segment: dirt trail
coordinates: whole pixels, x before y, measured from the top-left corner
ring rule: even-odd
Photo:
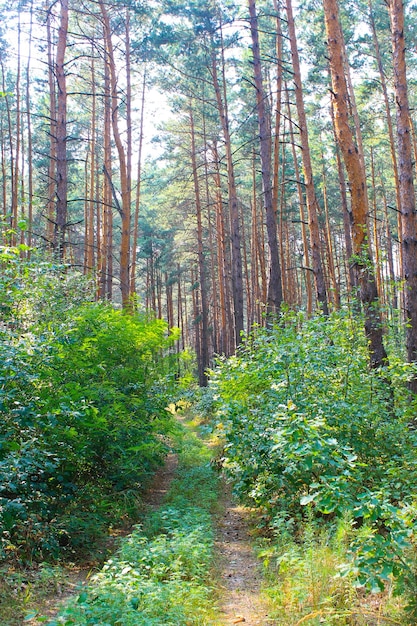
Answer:
[[[222,573],[222,591],[220,605],[222,622],[226,625],[243,623],[252,626],[259,626],[276,624],[276,622],[268,616],[268,608],[260,593],[260,587],[261,577],[259,571],[259,564],[250,545],[248,511],[234,503],[229,488],[225,485],[223,502],[224,512],[218,523],[218,536],[216,544]]]
[[[258,570],[259,564],[250,545],[248,511],[233,502],[229,487],[225,485],[222,496],[223,514],[218,518],[216,547],[221,575],[221,593],[219,623],[225,626],[240,623],[250,626],[269,626],[278,622],[268,617],[268,608],[260,593],[261,576]],[[38,614],[50,619],[56,616],[61,607],[79,590],[80,586],[87,582],[91,570],[86,567],[68,572],[66,579],[57,593],[45,599],[38,608]],[[144,509],[157,509],[162,505],[164,497],[175,474],[178,462],[175,454],[169,454],[164,466],[159,469],[150,484],[143,499]],[[27,622],[34,626],[40,622],[35,618]],[[109,538],[109,544],[115,545],[115,538]],[[121,531],[118,536],[127,535],[128,531]]]

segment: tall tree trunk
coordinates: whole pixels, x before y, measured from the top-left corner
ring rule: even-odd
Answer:
[[[256,245],[261,281],[261,287],[259,301],[260,299],[259,305],[263,307],[266,305],[267,299],[267,275],[264,250],[264,238],[262,214],[258,216],[258,203],[256,185],[256,158],[255,153],[253,150],[252,159],[252,199],[255,223],[256,223],[255,231],[256,235]]]
[[[104,61],[104,121],[103,144],[103,176],[102,191],[101,248],[100,280],[100,298],[112,300],[113,282],[113,236],[112,227],[113,223],[112,214],[112,160],[111,137],[111,98],[110,75],[109,65],[106,58]]]
[[[130,305],[130,282],[129,278],[130,262],[130,234],[131,212],[131,190],[129,184],[128,162],[120,133],[118,117],[119,104],[115,58],[111,32],[110,19],[103,0],[99,0],[99,3],[103,21],[106,50],[110,73],[111,99],[111,117],[114,141],[117,149],[120,174],[120,180],[122,203],[120,210],[122,223],[121,228],[120,263],[120,285],[123,307],[127,309]]]
[[[139,128],[138,153],[137,178],[136,188],[135,205],[133,228],[132,247],[132,261],[131,266],[130,289],[133,295],[136,291],[136,261],[138,242],[139,213],[140,207],[141,182],[142,172],[142,152],[143,146],[144,124],[145,101],[146,87],[146,68],[144,69],[141,98],[141,106]]]
[[[193,178],[197,223],[198,266],[198,270],[201,298],[201,332],[199,335],[200,357],[198,365],[199,382],[200,386],[206,386],[207,384],[208,353],[208,308],[205,261],[204,256],[203,239],[202,211],[198,175],[196,153],[195,130],[192,105],[190,105],[189,111],[191,144],[191,155]]]
[[[87,235],[85,244],[86,248],[86,269],[87,273],[92,273],[94,268],[94,247],[95,243],[94,232],[95,202],[95,188],[96,166],[96,81],[95,70],[94,47],[92,45],[91,68],[92,109],[91,116],[90,158],[89,187],[89,196],[87,205],[86,226],[86,233]]]
[[[307,231],[307,224],[305,216],[305,203],[300,176],[299,167],[296,151],[293,124],[291,118],[291,111],[287,84],[285,84],[285,88],[287,99],[287,111],[289,122],[290,139],[295,176],[295,179],[297,183],[297,188],[300,216],[302,240],[303,242],[303,259],[306,290],[306,298],[307,314],[310,316],[313,310],[313,299],[312,280],[310,264],[310,258]]]
[[[388,276],[390,282],[388,292],[391,298],[391,305],[394,310],[398,309],[398,301],[396,283],[396,278],[394,266],[393,240],[388,212],[388,205],[386,191],[385,191],[383,179],[380,172],[380,182],[382,190],[384,209],[384,216],[387,254],[388,268]]]
[[[369,343],[370,361],[371,367],[377,368],[387,363],[387,357],[383,343],[383,332],[379,310],[379,305],[373,265],[369,243],[368,230],[368,203],[365,171],[349,122],[348,99],[348,91],[344,68],[344,42],[339,17],[337,0],[323,0],[331,76],[332,80],[332,98],[334,109],[335,129],[338,143],[344,159],[350,185],[353,222],[353,249],[360,288],[360,296],[365,315],[365,330]]]
[[[327,192],[327,181],[324,157],[322,153],[322,169],[323,191],[323,196],[325,215],[325,234],[324,232],[328,262],[328,268],[331,284],[331,288],[334,305],[336,310],[340,309],[340,291],[339,284],[337,279],[334,259],[332,233],[330,225],[330,219]]]
[[[21,15],[19,11],[18,20],[18,35],[17,58],[17,68],[15,88],[16,114],[15,112],[15,127],[14,131],[16,139],[15,144],[15,162],[14,173],[12,181],[12,205],[11,210],[12,218],[11,225],[13,233],[14,243],[17,243],[17,232],[19,218],[18,214],[19,196],[19,172],[21,145],[21,112],[20,89],[21,67]]]
[[[399,264],[402,269],[403,262],[402,257],[403,254],[401,242],[402,233],[401,218],[401,209],[400,188],[398,167],[394,136],[394,132],[386,79],[382,59],[376,28],[372,0],[368,0],[369,12],[369,17],[372,33],[380,82],[383,94],[386,117],[389,138],[391,159],[394,177],[394,185],[396,201],[397,228],[400,245],[398,249],[399,257]]]
[[[13,128],[10,101],[6,84],[6,72],[3,60],[0,58],[2,73],[2,86],[7,115],[7,133],[9,148],[9,153],[10,165],[9,174],[11,183],[10,188],[11,194],[11,203],[10,214],[11,218],[10,225],[11,232],[8,233],[8,239],[9,245],[15,245],[16,241],[13,228],[14,227],[13,220],[13,215],[12,208],[14,200],[13,199],[13,189],[14,173],[16,169],[13,140]],[[4,177],[4,185],[7,190],[7,173]],[[3,206],[6,216],[8,212],[6,201]]]
[[[303,96],[300,65],[294,21],[291,0],[286,0],[286,5],[288,21],[288,29],[290,40],[294,78],[296,102],[298,115],[300,138],[302,149],[302,156],[307,202],[308,218],[309,222],[312,268],[315,280],[316,293],[318,302],[321,306],[324,314],[328,315],[328,305],[326,288],[321,249],[320,235],[318,219],[318,203],[315,191],[314,185],[310,151],[306,116]]]
[[[258,28],[255,0],[249,0],[250,25],[252,44],[253,62],[259,131],[263,200],[266,217],[266,225],[268,242],[269,256],[267,312],[275,315],[279,312],[282,301],[282,283],[277,234],[277,227],[276,212],[273,202],[271,171],[271,132],[269,114],[266,108],[266,96],[263,83]]]
[[[239,345],[241,341],[241,334],[244,329],[243,274],[242,269],[241,237],[240,228],[238,203],[232,149],[229,126],[229,120],[226,93],[224,51],[222,47],[222,89],[219,84],[216,55],[213,51],[212,56],[212,77],[218,110],[222,128],[226,154],[226,158],[228,182],[228,194],[230,217],[232,258],[232,278],[234,313],[234,322],[235,346]]]
[[[276,56],[277,60],[275,114],[274,143],[274,150],[273,171],[272,180],[273,208],[277,213],[279,190],[279,168],[280,146],[281,106],[283,79],[282,58],[283,60],[282,43],[282,37],[281,20],[279,12],[279,5],[277,0],[274,0],[274,8],[276,15]]]
[[[390,0],[388,4],[391,24],[394,80],[397,109],[397,127],[398,163],[402,231],[403,275],[405,282],[406,345],[409,363],[417,361],[417,220],[415,194],[413,178],[413,164],[412,145],[405,56],[406,47],[404,35],[404,9],[402,0]],[[410,384],[410,388],[413,393],[417,393],[417,376],[414,376]]]
[[[61,0],[60,22],[56,54],[55,72],[57,85],[57,111],[56,134],[56,208],[55,221],[54,244],[55,253],[61,261],[64,260],[66,240],[67,218],[67,199],[68,181],[67,172],[68,168],[67,155],[67,95],[65,65],[65,55],[67,43],[68,25],[68,0]]]
[[[377,200],[375,171],[374,154],[373,148],[371,145],[371,152],[370,156],[371,160],[371,170],[372,192],[372,226],[375,264],[375,274],[378,294],[381,304],[384,305],[384,288],[381,271],[381,258],[379,242],[378,229]]]
[[[28,231],[27,246],[32,247],[33,225],[33,152],[32,129],[31,107],[30,88],[31,55],[33,28],[33,0],[30,2],[30,21],[28,47],[29,50],[28,55],[26,69],[26,114],[27,136],[27,152],[28,174]],[[28,259],[30,256],[30,249],[28,252]]]
[[[352,294],[357,284],[357,280],[352,259],[353,255],[352,235],[351,231],[352,221],[352,213],[349,209],[347,198],[346,183],[345,174],[338,144],[335,126],[333,105],[331,105],[331,116],[334,136],[336,144],[336,158],[338,174],[339,185],[341,197],[344,233],[344,237],[346,253],[346,262],[347,266],[346,275],[346,280],[349,294]],[[357,295],[355,292],[355,299]]]
[[[51,9],[48,9],[46,25],[47,33],[48,82],[49,90],[49,151],[48,170],[47,193],[47,213],[46,238],[52,248],[53,246],[54,237],[55,209],[56,170],[56,134],[57,118],[56,95],[56,88],[54,74],[52,37],[51,30]]]
[[[229,233],[228,225],[226,224],[221,184],[221,176],[219,166],[219,156],[216,143],[213,146],[214,175],[216,199],[216,221],[218,248],[218,267],[220,291],[221,323],[221,339],[220,352],[229,356],[233,352],[234,344],[233,324],[232,307],[229,281],[228,277],[231,273],[230,262],[230,248],[227,244]]]
[[[2,214],[1,216],[5,224],[7,217],[7,165],[6,161],[5,140],[6,135],[3,123],[3,119],[1,119],[0,124],[1,158],[2,185]],[[4,234],[2,231],[2,237]],[[2,69],[3,72],[3,66]]]
[[[210,262],[210,277],[212,297],[212,312],[213,318],[211,326],[213,330],[211,334],[212,340],[212,350],[211,354],[218,354],[219,348],[219,292],[219,287],[216,280],[216,265],[219,266],[219,259],[216,259],[216,247],[214,241],[214,234],[212,204],[210,194],[209,167],[208,160],[206,155],[209,154],[209,148],[207,140],[206,115],[206,109],[207,103],[204,99],[203,120],[203,128],[204,164],[205,198],[206,202]]]

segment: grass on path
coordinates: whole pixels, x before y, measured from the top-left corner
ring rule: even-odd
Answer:
[[[125,539],[116,555],[106,563],[101,572],[94,576],[89,586],[84,590],[52,621],[48,622],[49,626],[80,626],[98,624],[102,626],[178,626],[215,624],[215,592],[210,580],[213,557],[214,536],[212,514],[218,500],[218,478],[210,463],[212,451],[186,426],[180,427],[181,433],[178,444],[179,464],[176,477],[172,482],[165,502],[159,510],[150,514],[142,525],[138,525],[129,537]]]

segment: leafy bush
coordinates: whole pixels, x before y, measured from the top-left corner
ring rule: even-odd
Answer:
[[[234,479],[236,492],[247,502],[260,508],[268,525],[301,530],[308,508],[323,521],[349,515],[362,534],[355,533],[350,549],[352,561],[345,571],[356,572],[358,583],[378,589],[389,577],[407,575],[400,558],[414,532],[413,493],[416,480],[416,432],[409,427],[404,415],[410,412],[410,398],[406,399],[402,386],[405,368],[396,364],[389,372],[392,381],[368,369],[366,344],[358,322],[347,313],[339,313],[327,318],[304,319],[301,315],[289,314],[272,330],[257,329],[248,339],[237,355],[219,363],[211,378],[211,387],[216,399],[218,429],[224,438],[223,465]]]
[[[168,351],[175,338],[161,320],[149,319],[144,314],[126,315],[106,304],[89,302],[82,286],[76,298],[76,278],[43,268],[36,269],[30,265],[19,268],[0,335],[0,544],[4,556],[29,559],[76,552],[91,547],[113,519],[127,517],[134,512],[139,491],[160,462],[167,449],[163,436],[170,430],[171,418],[165,409],[172,386],[173,376]],[[25,291],[24,286],[31,279],[34,284],[33,291]],[[38,313],[42,305],[44,316]]]

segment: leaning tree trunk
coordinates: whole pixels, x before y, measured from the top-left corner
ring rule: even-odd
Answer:
[[[368,201],[366,181],[366,173],[351,129],[348,104],[349,100],[347,84],[344,67],[344,44],[342,31],[340,23],[337,0],[323,0],[332,86],[332,99],[334,110],[334,120],[336,137],[344,160],[349,181],[351,194],[351,207],[353,220],[352,231],[352,238],[354,258],[360,289],[360,298],[364,309],[365,319],[365,332],[369,342],[370,362],[371,367],[377,368],[387,363],[387,357],[383,343],[383,332],[380,315],[377,289],[374,274],[374,270],[368,235]]]

